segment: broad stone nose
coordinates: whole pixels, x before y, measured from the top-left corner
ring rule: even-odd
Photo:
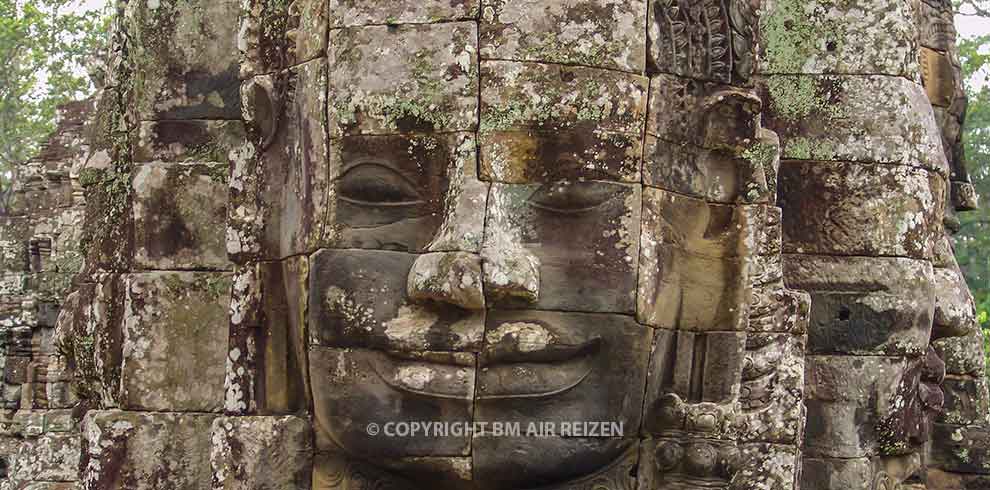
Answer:
[[[539,300],[540,277],[540,262],[538,258],[523,247],[513,245],[492,247],[487,246],[481,251],[484,262],[484,281],[485,293],[489,300],[493,302],[504,300],[515,301],[521,301],[525,303],[535,303]]]
[[[481,261],[479,255],[463,252],[441,252],[421,255],[415,261],[409,272],[407,286],[408,297],[413,300],[428,300],[451,304],[470,310],[481,310],[485,308]]]

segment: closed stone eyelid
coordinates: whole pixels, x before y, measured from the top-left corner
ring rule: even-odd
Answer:
[[[338,194],[338,199],[360,205],[372,205],[378,207],[404,207],[418,205],[426,202],[416,184],[400,171],[386,164],[372,160],[363,160],[347,166],[334,180],[340,186],[342,182],[346,186],[347,176],[363,168],[369,168],[380,169],[388,174],[389,178],[395,177],[400,182],[388,183],[404,194],[415,194],[416,199],[408,199],[393,201],[375,201],[362,199],[352,196],[347,196],[345,191]]]

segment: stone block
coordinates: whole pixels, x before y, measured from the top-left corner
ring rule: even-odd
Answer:
[[[228,163],[228,153],[232,150],[238,149],[245,144],[246,135],[243,123],[239,121],[215,120],[165,120],[163,121],[145,121],[140,123],[133,158],[135,162],[150,162],[157,161],[172,162],[195,161],[222,163]]]
[[[957,33],[954,20],[954,10],[950,5],[938,0],[922,0],[916,4],[918,9],[917,15],[918,25],[918,44],[924,47],[936,50],[947,51],[954,48],[957,37]]]
[[[662,328],[698,331],[721,331],[744,330],[747,318],[748,285],[744,260],[746,236],[753,226],[739,207],[715,204],[647,187],[644,191],[637,319],[642,323]]]
[[[77,490],[80,488],[78,482],[25,482],[23,487],[17,487],[21,490]]]
[[[799,161],[784,161],[780,167],[778,190],[781,207],[787,210],[783,218],[784,252],[791,253],[908,257],[929,260],[934,254],[933,248],[943,232],[941,219],[946,189],[942,177],[930,172],[903,166],[869,165]]]
[[[746,343],[746,335],[742,332],[697,332],[656,329],[649,371],[643,429],[646,433],[657,434],[684,429],[685,424],[692,425],[692,420],[685,421],[686,415],[672,416],[668,414],[682,410],[691,411],[699,407],[685,407],[684,403],[692,405],[730,403],[740,396],[740,380],[743,373]],[[711,410],[714,422],[709,423],[709,432],[720,433],[731,421]]]
[[[594,179],[639,182],[642,154],[642,130],[645,119],[648,82],[645,77],[592,68],[503,61],[482,62],[480,157],[482,179],[510,183],[550,182],[565,179]],[[555,161],[556,165],[547,166],[546,161]]]
[[[468,133],[437,135],[351,136],[334,142],[331,161],[334,184],[331,191],[327,238],[335,247],[407,251],[412,252],[435,251],[479,252],[484,231],[484,217],[489,185],[478,180],[476,139]]]
[[[773,164],[777,152],[771,147],[761,147],[760,151],[737,156],[729,152],[706,149],[687,144],[677,144],[647,134],[643,172],[643,178],[646,185],[715,203],[731,203],[741,201],[755,201],[767,192],[763,163]],[[762,165],[758,168],[753,165],[757,163]]]
[[[755,34],[758,30],[758,7],[749,2],[722,2],[706,0],[689,4],[685,4],[663,0],[650,0],[648,19],[649,35],[648,70],[653,73],[667,73],[702,80],[738,85],[748,83],[756,65]]]
[[[743,490],[790,490],[797,487],[798,478],[802,473],[802,460],[799,450],[792,446],[786,445],[766,444],[759,443],[741,445],[737,472],[733,476],[731,488]]]
[[[327,29],[329,18],[335,10],[329,4],[328,0],[295,0],[290,5],[289,13],[291,22],[288,28],[287,35],[289,45],[287,50],[288,64],[293,66],[322,56],[326,53],[327,45]]]
[[[956,211],[974,211],[980,208],[980,197],[972,183],[964,182],[952,181],[950,193],[952,206]],[[959,173],[954,168],[953,174]],[[957,177],[954,174],[950,177]]]
[[[928,488],[952,489],[961,490],[981,490],[986,488],[990,488],[990,475],[952,473],[935,468],[928,468],[926,474],[928,484]]]
[[[597,421],[621,424],[627,437],[633,437],[640,424],[650,347],[653,330],[637,324],[631,316],[533,311],[492,310],[488,315],[485,346],[480,354],[473,420],[490,424],[513,422],[524,428],[543,422],[553,423],[559,432],[562,422]]]
[[[10,477],[15,480],[26,481],[73,481],[79,478],[78,474],[81,451],[79,436],[74,434],[45,434],[40,437],[23,440],[18,448],[14,464],[10,471]]]
[[[223,407],[224,393],[225,363],[227,352],[229,323],[227,313],[230,302],[230,276],[224,273],[155,273],[126,275],[123,279],[125,288],[123,336],[123,363],[121,369],[121,407],[135,410],[190,411],[205,412],[218,411]]]
[[[938,127],[928,98],[920,84],[901,77],[879,76],[788,76],[770,76],[761,83],[767,103],[763,116],[764,124],[780,136],[784,159],[898,164],[930,169],[947,176],[948,170]]]
[[[310,490],[312,477],[312,432],[308,420],[292,416],[286,417],[219,417],[212,422],[212,447],[210,457],[213,474],[213,490],[252,490],[257,489],[280,490]]]
[[[244,10],[240,18],[240,31],[238,35],[238,47],[241,51],[240,76],[244,78],[270,73],[308,61],[323,55],[326,49],[328,21],[328,0],[295,0],[291,2],[274,2],[263,0],[252,0],[243,3]]]
[[[738,436],[740,440],[749,441],[797,445],[801,443],[804,432],[806,410],[804,406],[805,372],[805,343],[803,337],[791,334],[751,333],[746,338],[745,360],[742,365],[740,394],[739,398],[742,404]]]
[[[773,288],[766,286],[755,286],[753,289],[754,301],[750,304],[749,331],[764,333],[788,333],[796,335],[803,335],[807,333],[811,304],[811,297],[807,292],[787,289]],[[806,344],[806,337],[802,342]]]
[[[89,411],[83,421],[84,450],[81,460],[81,487],[86,490],[103,490],[111,488],[125,488],[137,490],[197,490],[209,488],[212,474],[210,463],[212,425],[217,416],[210,414],[147,413],[113,411]]]
[[[5,360],[4,369],[3,382],[9,384],[25,384],[28,380],[28,369],[32,359],[26,356],[7,356]]]
[[[805,403],[807,407],[807,422],[803,449],[805,457],[816,458],[858,458],[878,455],[881,451],[881,423],[908,402],[898,393],[908,368],[903,357],[808,356],[806,360],[806,382]]]
[[[72,205],[72,186],[68,176],[56,170],[43,176],[39,173],[29,174],[29,167],[21,166],[18,170],[20,181],[15,183],[8,201],[6,213],[13,216],[24,215],[30,216],[35,220],[42,220],[48,218],[57,213],[57,208],[64,208]]]
[[[121,372],[125,292],[124,285],[119,275],[94,276],[95,282],[80,284],[78,289],[66,298],[56,324],[53,342],[66,357],[66,362],[74,374],[72,386],[75,395],[92,403],[94,407],[113,408],[118,406],[120,398],[120,376]]]
[[[486,1],[481,21],[481,54],[483,58],[577,65],[641,73],[646,69],[646,21],[647,9],[645,0],[555,0],[549,1],[521,0]]]
[[[529,308],[564,311],[631,314],[635,311],[637,270],[639,256],[640,217],[642,202],[642,186],[596,181],[592,182],[566,182],[528,185],[516,184],[493,184],[488,207],[485,242],[482,251],[488,304],[502,308]]]
[[[238,266],[234,271],[232,277],[231,304],[229,313],[231,326],[258,326],[262,324],[262,313],[263,287],[260,269],[268,264],[266,263]]]
[[[851,490],[873,490],[873,471],[872,464],[869,458],[832,458],[804,457],[801,462],[800,485],[801,490],[832,490],[836,489]]]
[[[85,220],[82,232],[82,242],[92,244],[85,251],[86,273],[120,272],[132,270],[134,254],[134,229],[132,210],[131,173],[115,169],[103,169],[87,168],[80,172],[79,180],[84,188],[85,196]]]
[[[239,60],[237,44],[238,23],[231,20],[240,16],[241,6],[238,0],[223,0],[199,4],[175,0],[128,2],[123,21],[128,33],[128,56],[133,72],[131,76],[132,106],[127,109],[139,120],[214,119],[236,119],[240,117],[240,107],[238,70]]]
[[[34,220],[26,217],[16,217],[12,216],[2,219],[0,230],[0,270],[10,273],[22,273],[30,270],[28,249],[28,243],[31,237],[33,227],[32,224]]]
[[[737,157],[759,137],[759,119],[762,103],[755,91],[667,74],[651,77],[650,84],[649,115],[646,128],[647,133],[670,143],[726,152]]]
[[[376,0],[372,1],[362,0],[330,0],[330,28],[382,24],[392,25],[411,24],[418,24],[449,21],[478,19],[481,0],[461,0],[453,2],[446,0]]]
[[[475,478],[481,481],[491,482],[504,488],[519,488],[533,484],[550,487],[565,481],[565,487],[576,488],[597,487],[630,489],[636,487],[634,467],[638,456],[636,439],[613,437],[608,438],[568,437],[511,437],[476,437],[472,446]],[[520,431],[525,434],[525,427]]]
[[[978,329],[969,335],[961,337],[951,337],[939,339],[931,343],[946,366],[946,372],[950,374],[980,376],[984,375],[985,365],[985,354],[983,350],[984,338],[981,331]]]
[[[483,283],[481,259],[479,255],[462,252],[452,252],[450,253],[432,253],[419,256],[410,271],[407,287],[411,300],[423,302],[436,301],[446,302],[470,310],[481,310],[485,308],[485,300],[482,288],[463,286],[468,285],[479,285]]]
[[[331,30],[328,55],[329,75],[329,133],[332,139],[347,135],[389,134],[412,132],[473,131],[477,126],[478,83],[477,60],[477,26],[472,21],[439,24],[360,27]]]
[[[134,226],[135,252],[135,264],[140,268],[154,270],[187,269],[225,269],[230,267],[225,247],[225,232],[227,183],[226,179],[228,168],[226,163],[196,163],[172,164],[154,163],[140,166],[136,169],[132,183],[134,204],[132,209]]]
[[[263,321],[254,338],[255,352],[259,372],[251,382],[256,384],[258,391],[256,395],[260,414],[285,414],[301,412],[311,405],[306,350],[308,335],[306,317],[309,292],[309,259],[304,256],[260,265],[260,278],[263,295]]]
[[[952,61],[948,54],[936,51],[922,46],[919,53],[922,81],[929,99],[934,107],[948,107],[953,104],[956,93],[956,86],[957,80]]]
[[[728,486],[736,469],[735,463],[739,458],[739,452],[735,442],[706,439],[695,439],[682,436],[678,437],[648,439],[642,440],[640,451],[642,455],[637,473],[638,488],[687,488],[698,487],[694,482],[702,481],[717,488],[735,488]]]
[[[401,458],[389,461],[383,461],[382,466],[387,469],[392,481],[402,481],[417,482],[418,486],[431,485],[445,486],[450,485],[471,485],[473,478],[473,457],[448,456],[426,456]],[[360,471],[367,471],[367,467]]]
[[[786,0],[773,3],[761,17],[762,38],[759,71],[763,74],[876,74],[900,76],[915,80],[918,73],[916,46],[917,22],[914,4],[897,0],[856,0],[852,1],[818,0],[807,1]]]
[[[337,347],[366,347],[405,351],[478,351],[482,342],[485,314],[483,310],[465,310],[452,298],[460,291],[467,295],[472,291],[481,292],[481,283],[461,283],[443,299],[430,302],[416,302],[410,297],[409,276],[415,274],[414,265],[421,256],[391,251],[322,250],[311,257],[309,311],[311,343]]]
[[[277,263],[262,263],[239,268],[233,273],[229,317],[229,340],[227,350],[224,405],[224,415],[259,415],[260,392],[259,359],[258,345],[259,339],[265,332],[263,325],[269,318],[264,310],[263,300],[276,299],[275,303],[278,307],[275,312],[275,324],[286,329],[288,317],[284,298],[283,285],[277,280],[273,286],[264,286],[261,269],[267,267],[280,272]],[[273,287],[278,288],[263,295],[262,287]],[[276,337],[288,342],[288,335],[280,335]],[[281,366],[288,367],[287,359],[281,359]],[[295,300],[305,303],[305,295]],[[282,386],[293,384],[287,380],[283,380]]]
[[[325,112],[326,100],[326,62],[319,59],[296,66],[277,77],[259,77],[246,84],[244,92],[249,101],[244,104],[251,124],[263,139],[263,151],[259,156],[261,179],[261,202],[266,204],[259,212],[264,225],[263,249],[266,257],[276,259],[314,252],[323,242],[327,216],[330,180],[329,157],[331,144],[328,140]],[[291,88],[280,92],[276,87],[283,84]],[[251,189],[238,189],[249,193]]]
[[[990,396],[988,392],[987,380],[983,377],[974,378],[966,376],[947,376],[944,380],[941,387],[944,394],[944,406],[943,411],[939,416],[939,420],[945,423],[959,425],[990,424]]]
[[[315,425],[318,450],[331,450],[338,444],[356,457],[369,458],[389,458],[413,456],[466,456],[470,454],[471,436],[469,431],[449,431],[441,433],[407,432],[415,422],[434,422],[465,425],[471,423],[476,370],[474,354],[447,352],[388,353],[373,350],[312,347],[309,354],[311,377],[313,384]],[[368,429],[369,424],[377,424],[378,433]]]
[[[973,297],[965,278],[957,266],[950,268],[934,268],[934,287],[936,291],[933,330],[933,338],[966,336],[976,330],[978,325]]]
[[[926,261],[901,258],[792,255],[784,255],[785,281],[788,287],[809,292],[812,296],[808,343],[808,353],[876,355],[918,355],[925,353],[931,338],[931,322],[935,307],[935,294],[931,265]]]
[[[934,425],[931,448],[929,454],[928,467],[950,472],[984,475],[990,475],[990,431],[987,424],[981,424],[969,426],[942,424],[938,423]]]
[[[369,485],[373,487],[386,487],[398,490],[414,490],[422,485],[416,485],[414,481],[424,482],[423,485],[434,485],[463,484],[472,480],[471,457],[424,457],[392,458],[379,462],[388,467],[390,471],[356,459],[350,458],[338,452],[316,453],[314,460],[312,488],[317,489],[364,487]]]

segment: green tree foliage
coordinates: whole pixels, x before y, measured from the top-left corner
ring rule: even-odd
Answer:
[[[92,92],[91,71],[100,69],[100,60],[104,54],[109,27],[109,5],[101,10],[82,11],[79,0],[0,0],[0,192],[6,191],[11,170],[37,153],[40,142],[53,130],[57,105],[84,97]]]

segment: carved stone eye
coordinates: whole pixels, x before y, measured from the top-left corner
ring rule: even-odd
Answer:
[[[576,183],[563,182],[542,185],[529,199],[529,203],[533,206],[540,209],[560,213],[575,213],[586,212],[599,206],[616,195],[614,188],[610,186],[593,183]]]
[[[410,206],[422,203],[422,197],[415,185],[398,172],[382,164],[368,162],[354,165],[341,176],[337,188],[341,199],[355,204],[371,206]]]

